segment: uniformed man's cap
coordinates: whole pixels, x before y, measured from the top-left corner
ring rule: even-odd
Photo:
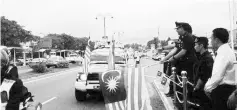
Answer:
[[[195,39],[195,43],[200,42],[207,42],[208,44],[208,38],[204,37],[196,37]]]
[[[176,29],[181,28],[181,27],[186,31],[190,33],[192,33],[192,28],[188,23],[182,22],[175,22],[176,26]]]

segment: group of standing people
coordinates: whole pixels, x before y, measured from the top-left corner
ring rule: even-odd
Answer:
[[[177,75],[181,75],[181,71],[187,71],[187,78],[189,82],[193,83],[193,86],[188,86],[188,100],[197,99],[200,106],[198,109],[205,110],[234,110],[236,106],[237,102],[237,91],[235,92],[236,87],[235,78],[235,68],[234,63],[236,59],[234,52],[230,47],[228,43],[229,39],[229,34],[227,30],[223,28],[217,28],[212,31],[211,42],[213,49],[215,53],[215,61],[211,54],[208,50],[208,38],[204,37],[197,37],[192,34],[192,27],[188,23],[180,22],[175,22],[176,26],[176,30],[179,36],[179,38],[174,47],[161,61],[162,64],[167,61],[170,62],[173,67],[176,67],[176,71]],[[166,96],[171,96],[173,90],[169,90],[171,91]]]

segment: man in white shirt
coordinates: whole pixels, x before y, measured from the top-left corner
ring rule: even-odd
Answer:
[[[216,28],[215,30],[214,28],[211,38],[211,42],[214,49],[215,50],[217,50],[217,55],[214,62],[213,67],[212,73],[211,77],[207,82],[204,89],[207,95],[211,98],[212,102],[212,109],[215,110],[231,110],[233,109],[228,109],[227,104],[228,97],[229,97],[231,93],[235,90],[235,74],[234,61],[236,61],[235,55],[233,51],[230,47],[228,43],[229,38],[229,34],[227,30],[223,28]]]

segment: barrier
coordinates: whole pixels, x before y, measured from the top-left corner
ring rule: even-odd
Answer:
[[[174,67],[172,67],[172,75],[175,76],[176,76],[176,68]],[[177,84],[173,83],[173,93],[176,93],[175,92],[176,90],[176,85]],[[173,98],[174,96],[174,103],[176,104],[177,103],[177,99],[175,95],[176,94],[174,94]],[[176,78],[177,77],[173,77],[174,82]]]
[[[159,70],[158,69],[157,76],[158,77],[156,77],[164,87],[168,87],[170,82],[170,80],[173,84],[173,88],[172,88],[174,93],[173,100],[173,104],[180,109],[184,110],[188,110],[188,108],[191,104],[191,106],[200,107],[200,105],[195,101],[197,100],[190,100],[187,95],[189,91],[188,90],[189,86],[192,87],[194,87],[194,84],[189,81],[188,81],[187,77],[187,73],[186,71],[182,71],[181,74],[181,76],[177,75],[176,69],[175,67],[171,67],[172,72],[171,73],[173,74],[167,74],[167,70],[166,73],[162,72]],[[154,63],[156,64],[153,64],[145,66],[145,68],[156,66],[162,67],[160,68],[161,70],[163,65],[159,63]],[[166,89],[164,89],[164,91],[166,91]],[[163,90],[163,89],[161,89],[161,91]],[[167,93],[165,92],[163,92],[163,93]],[[190,92],[192,92],[191,90]],[[236,63],[237,65],[237,62]],[[179,89],[180,88],[182,89]],[[176,105],[177,104],[179,105]]]
[[[195,87],[194,86],[194,84],[189,81],[188,81],[187,77],[187,73],[186,71],[182,71],[180,76],[176,74],[176,68],[174,67],[172,67],[172,73],[169,77],[167,74],[167,70],[166,73],[161,73],[163,72],[158,71],[157,75],[158,77],[156,78],[162,78],[161,80],[161,84],[165,85],[165,86],[169,85],[170,81],[173,83],[173,90],[174,94],[173,98],[173,102],[175,105],[179,103],[183,105],[182,106],[183,110],[188,110],[188,105],[192,105],[198,107],[200,107],[200,105],[196,103],[189,100],[188,101],[187,95],[188,91],[187,86]],[[178,91],[177,88],[178,87],[180,87],[182,91]],[[147,66],[148,67],[156,65],[157,64],[155,64]],[[182,101],[181,99],[182,97]]]
[[[183,97],[184,101],[183,106],[183,110],[187,110],[187,75],[186,77],[187,73],[186,71],[182,71],[181,73],[182,77],[183,87]]]

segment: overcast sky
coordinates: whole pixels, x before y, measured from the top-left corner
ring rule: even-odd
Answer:
[[[103,18],[95,19],[98,15],[112,15],[114,18],[112,19],[108,16],[106,18],[106,33],[110,38],[114,33],[123,32],[119,40],[124,43],[139,43],[146,44],[147,41],[158,35],[158,27],[159,29],[159,39],[168,39],[166,37],[177,38],[178,36],[175,30],[175,21],[189,22],[193,29],[193,33],[199,36],[204,36],[209,35],[214,28],[219,27],[230,28],[229,0],[3,0],[1,5],[3,9],[3,15],[8,19],[16,21],[26,29],[31,31],[35,35],[43,36],[49,33],[64,33],[69,34],[75,37],[80,37],[89,36],[89,32],[92,40],[99,39],[104,35],[103,26]],[[118,34],[115,34],[115,38],[118,39]]]

